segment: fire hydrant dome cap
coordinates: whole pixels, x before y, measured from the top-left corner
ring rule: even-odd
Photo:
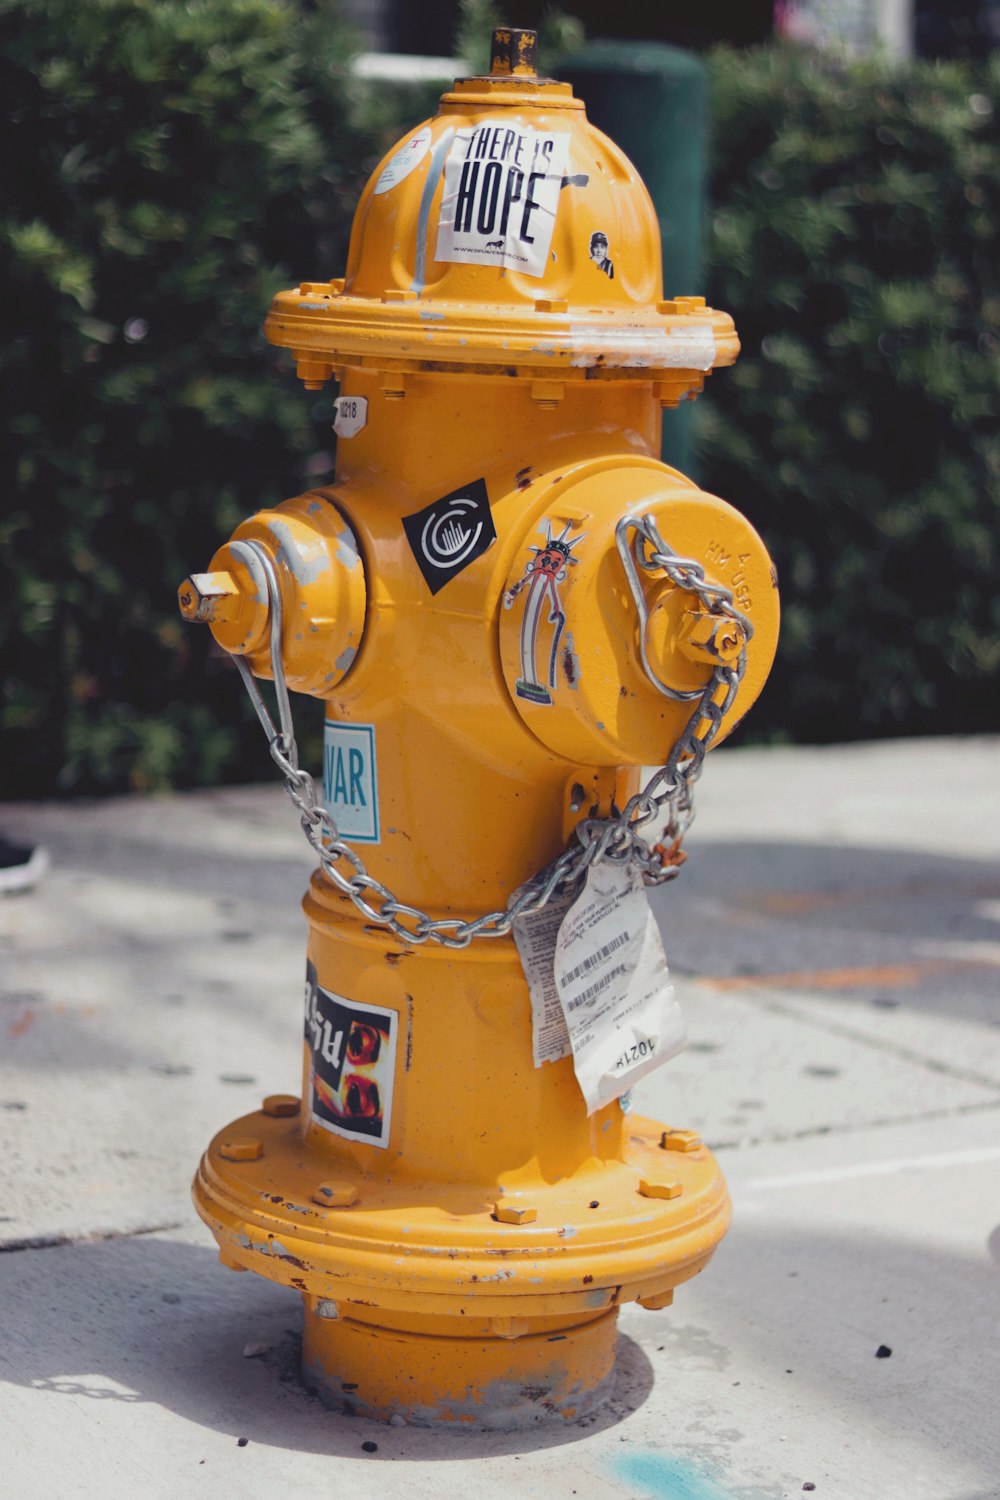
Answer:
[[[354,221],[346,274],[342,280],[306,283],[275,298],[264,329],[270,342],[293,350],[305,378],[324,379],[343,363],[410,369],[502,369],[564,379],[641,371],[646,379],[733,363],[739,349],[732,320],[693,297],[663,301],[660,226],[647,190],[626,155],[590,123],[568,84],[514,74],[460,80],[444,95],[437,115],[406,135],[379,164],[364,190]]]

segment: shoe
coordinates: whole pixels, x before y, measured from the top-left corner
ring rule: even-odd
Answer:
[[[35,886],[49,869],[49,856],[47,850],[40,846],[19,845],[0,837],[0,895],[29,890]]]

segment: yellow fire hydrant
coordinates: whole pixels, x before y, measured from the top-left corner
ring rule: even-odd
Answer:
[[[618,1096],[665,1046],[656,1024],[631,1022],[625,919],[600,943],[581,918],[566,949],[566,913],[582,888],[626,890],[633,915],[646,887],[677,874],[693,785],[708,745],[724,738],[758,696],[773,659],[779,622],[774,567],[748,521],[658,459],[660,409],[700,392],[706,374],[739,352],[732,320],[693,296],[662,300],[659,226],[631,163],[591,125],[568,85],[536,76],[532,33],[497,32],[490,76],[462,79],[374,171],[356,213],[346,275],[278,295],[264,327],[270,341],[291,351],[307,390],[336,378],[337,481],[254,516],[179,593],[184,616],[206,622],[240,667],[319,862],[304,904],[309,925],[302,1097],[272,1096],[212,1140],[195,1179],[195,1201],[228,1267],[253,1270],[302,1292],[306,1378],[332,1402],[369,1417],[502,1427],[582,1418],[607,1394],[620,1304],[660,1308],[705,1265],[728,1226],[729,1202],[720,1170],[695,1133],[626,1114]],[[326,703],[323,795],[298,764],[288,688]],[[254,679],[275,679],[280,724],[275,727]],[[581,1059],[603,1045],[605,1061],[587,1076]],[[599,1020],[608,994],[618,996],[611,1021]],[[642,791],[642,766],[661,765]]]

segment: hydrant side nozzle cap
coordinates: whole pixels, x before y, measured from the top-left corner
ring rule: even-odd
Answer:
[[[490,76],[510,76],[537,77],[537,32],[531,29],[499,27],[492,32],[490,64]]]

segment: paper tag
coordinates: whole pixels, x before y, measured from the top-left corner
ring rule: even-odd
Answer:
[[[348,439],[358,434],[367,425],[368,415],[368,398],[353,396],[339,396],[334,402],[334,415],[333,430],[338,436]]]
[[[600,863],[590,868],[584,888],[564,917],[556,941],[553,966],[556,989],[566,1022],[574,1058],[574,1066],[590,1115],[632,1087],[639,1078],[678,1053],[685,1044],[684,1018],[670,981],[664,950],[638,869]]]
[[[513,936],[529,987],[532,1015],[533,1060],[536,1067],[571,1055],[572,1047],[556,984],[554,970],[554,952],[560,926],[573,901],[572,895],[554,896],[539,912],[517,918],[513,925]]]
[[[381,172],[373,190],[375,196],[386,193],[407,177],[423,159],[427,152],[431,138],[431,130],[429,126],[424,126],[395,152]]]
[[[490,122],[458,130],[447,157],[435,257],[438,261],[461,262],[508,267],[541,278],[546,270],[568,152],[569,133],[540,131],[513,120],[499,124]]]

